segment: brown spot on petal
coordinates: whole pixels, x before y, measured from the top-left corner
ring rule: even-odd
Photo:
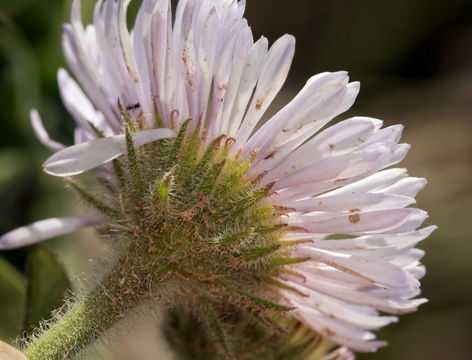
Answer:
[[[284,133],[290,131],[290,129],[289,128],[286,128],[282,129],[282,133],[283,131]]]
[[[352,214],[354,215],[350,215],[349,218],[350,223],[355,224],[356,224],[360,222],[360,215],[358,214]]]
[[[255,106],[256,110],[260,110],[262,108],[264,100],[260,98],[258,100],[257,98],[256,104]]]
[[[355,208],[348,211],[351,213],[359,212],[361,210],[357,208]]]
[[[263,159],[266,160],[270,158],[274,155],[276,151],[275,150],[273,151],[268,155]]]
[[[333,144],[329,144],[329,148],[332,150],[334,150],[335,145]]]
[[[330,329],[326,327],[327,328],[323,328],[322,331],[326,336],[328,336],[332,337],[336,335],[336,333]]]

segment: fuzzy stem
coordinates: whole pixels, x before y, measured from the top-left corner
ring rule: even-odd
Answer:
[[[151,294],[151,290],[170,269],[158,265],[157,258],[138,245],[135,241],[118,260],[116,264],[100,283],[82,300],[39,337],[35,338],[31,344],[22,352],[30,360],[59,360],[71,358],[84,350],[93,343],[106,331],[144,300]]]

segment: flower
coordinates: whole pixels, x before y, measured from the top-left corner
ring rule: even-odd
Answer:
[[[274,208],[273,223],[285,226],[278,243],[290,259],[273,277],[280,303],[291,307],[290,315],[330,341],[356,351],[373,351],[385,344],[371,332],[397,320],[396,316],[382,316],[379,312],[398,314],[414,311],[426,299],[416,299],[425,269],[418,263],[424,252],[414,247],[434,230],[434,226],[418,229],[427,217],[426,212],[408,206],[415,203],[415,195],[427,184],[425,179],[409,177],[405,168],[388,168],[402,160],[409,149],[408,145],[398,143],[403,129],[400,125],[382,128],[382,120],[365,117],[354,117],[326,127],[330,121],[351,107],[359,91],[359,82],[350,82],[346,72],[324,73],[311,77],[294,99],[263,124],[261,119],[286,80],[294,53],[295,39],[285,34],[269,48],[265,37],[255,41],[244,17],[245,1],[227,0],[180,0],[173,22],[169,0],[143,0],[132,31],[127,30],[126,11],[129,1],[100,0],[95,7],[93,24],[83,27],[80,15],[80,1],[74,0],[70,24],[64,25],[62,39],[64,55],[77,83],[63,68],[58,71],[59,87],[63,103],[76,122],[75,145],[66,147],[50,139],[36,111],[31,112],[32,125],[40,141],[55,153],[43,165],[46,172],[56,176],[72,176],[97,167],[97,176],[116,180],[117,175],[110,162],[125,153],[130,139],[122,133],[123,127],[138,129],[130,135],[136,148],[160,139],[174,138],[185,125],[207,146],[226,137],[222,168],[231,162],[243,168],[246,179],[269,191],[264,193],[264,201]],[[85,227],[108,223],[108,217],[101,215],[43,220],[0,237],[0,248],[22,246]],[[352,354],[344,347],[332,358],[351,358]]]

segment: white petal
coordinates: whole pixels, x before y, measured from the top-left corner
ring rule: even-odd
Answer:
[[[403,178],[407,177],[407,169],[396,168],[395,169],[391,169],[380,171],[372,175],[354,183],[342,187],[334,191],[330,192],[330,195],[335,195],[352,192],[362,192],[373,191],[379,188],[383,188],[390,185],[395,183]]]
[[[44,162],[43,167],[45,172],[51,175],[62,177],[76,175],[110,161],[118,157],[126,152],[126,141],[124,134],[103,138],[75,145],[62,150],[53,155]],[[176,137],[176,132],[170,129],[158,128],[160,129],[147,130],[134,133],[132,135],[135,146],[139,147],[147,143],[166,138]]]
[[[21,227],[7,233],[0,237],[0,250],[13,249],[29,245],[45,240],[72,232],[74,232],[87,227],[100,225],[106,220],[102,217],[97,215],[91,216],[80,216],[57,218],[52,218],[36,222],[26,226]]]
[[[269,170],[268,176],[275,178],[280,177],[286,173],[292,173],[324,158],[332,157],[351,152],[360,147],[372,133],[382,125],[381,121],[376,119],[361,117],[357,117],[342,121],[330,127],[318,134],[312,139],[295,150],[283,159],[281,159],[282,154],[278,151],[255,166],[251,166],[248,173],[253,176],[265,171]],[[310,153],[310,157],[305,155]]]
[[[249,27],[245,27],[241,32],[237,40],[232,58],[231,74],[228,81],[226,94],[224,102],[224,108],[220,128],[220,133],[230,135],[229,128],[231,122],[236,123],[242,119],[242,114],[238,120],[231,117],[236,99],[243,96],[239,91],[241,78],[242,78],[244,69],[247,64],[245,60],[251,47],[253,46],[253,37]],[[236,129],[239,125],[234,125]]]
[[[423,223],[428,217],[428,213],[424,210],[413,208],[408,208],[411,212],[409,216],[402,223],[386,232],[391,233],[404,233],[413,231],[423,224]]]
[[[257,150],[256,162],[274,156],[274,153],[286,144],[294,140],[301,138],[307,138],[304,134],[310,136],[338,114],[346,110],[343,106],[344,100],[348,95],[348,76],[346,72],[338,72],[336,73],[325,73],[314,76],[309,80],[305,86],[293,100],[263,125],[251,138],[246,146],[243,156],[244,157],[251,153],[253,150]],[[357,94],[349,94],[355,97]],[[294,145],[292,150],[298,146]],[[277,159],[282,158],[278,155]]]
[[[96,138],[97,136],[90,126],[91,123],[93,125],[98,129],[102,131],[105,136],[110,136],[114,134],[114,131],[105,122],[103,115],[99,112],[96,111],[86,96],[75,81],[70,77],[65,69],[60,68],[57,75],[60,94],[65,107],[75,120],[78,126],[88,133],[89,137]]]
[[[291,269],[304,277],[284,275],[289,280],[300,284],[311,289],[350,303],[364,305],[379,310],[391,313],[398,314],[415,311],[418,306],[426,301],[422,299],[409,300],[409,298],[419,295],[419,290],[414,288],[406,289],[387,289],[376,284],[373,284],[362,278],[341,270],[326,266],[324,267],[318,265],[311,268],[305,265],[298,264]]]
[[[232,147],[236,149],[244,144],[275,97],[281,88],[285,81],[293,58],[295,46],[295,40],[293,36],[288,35],[284,35],[273,44],[268,53],[259,78],[252,102],[249,106],[247,113],[235,137],[237,143]]]
[[[367,193],[350,193],[350,194],[330,196],[326,195],[314,198],[284,203],[284,207],[293,208],[297,211],[301,212],[324,211],[333,212],[364,211],[381,210],[405,207],[415,202],[414,198],[406,196],[378,193],[379,194]]]
[[[117,112],[112,107],[116,105],[117,97],[104,91],[104,87],[112,81],[115,77],[110,78],[105,70],[109,66],[109,62],[114,60],[113,56],[107,59],[105,67],[99,60],[102,55],[106,53],[107,48],[100,43],[100,37],[103,33],[100,28],[96,30],[97,40],[93,46],[86,36],[82,23],[81,16],[80,1],[74,0],[71,9],[71,24],[64,24],[62,34],[62,44],[64,55],[69,66],[82,87],[95,106],[104,114],[105,119],[114,130],[118,132],[120,128]],[[102,3],[100,0],[96,5],[95,12],[95,18]],[[112,83],[110,87],[115,90],[119,88]],[[113,3],[108,0],[107,5]]]
[[[386,345],[386,343],[382,341],[370,341],[375,339],[375,335],[358,327],[347,324],[322,313],[310,307],[297,303],[293,303],[298,308],[293,311],[297,314],[298,319],[322,335],[338,344],[344,345],[355,351],[360,351],[364,352],[375,351],[380,347]]]
[[[387,325],[398,320],[396,317],[387,317],[379,316],[377,312],[371,308],[347,303],[321,293],[317,292],[293,282],[281,280],[280,281],[306,295],[301,297],[300,294],[290,291],[284,291],[285,297],[298,303],[308,307],[312,307],[321,312],[327,315],[350,324],[366,329],[373,330]]]
[[[366,235],[355,238],[347,239],[331,239],[329,240],[317,239],[318,235],[312,234],[308,234],[290,233],[285,235],[285,239],[296,240],[304,240],[313,239],[312,246],[321,249],[336,251],[348,250],[371,249],[391,247],[396,248],[402,248],[414,246],[419,242],[429,236],[437,227],[435,226],[431,226],[422,229],[406,233],[392,234],[382,234]],[[306,244],[306,246],[310,246],[310,244]]]
[[[375,284],[379,284],[388,288],[409,289],[416,289],[419,285],[418,281],[399,267],[387,262],[384,262],[374,257],[371,258],[354,254],[348,254],[317,249],[312,247],[304,246],[300,246],[293,252],[300,256],[308,256],[315,260],[331,266],[337,269],[363,278],[370,281]]]
[[[49,149],[54,152],[64,149],[66,146],[63,144],[58,142],[51,139],[45,129],[39,114],[35,108],[30,111],[30,119],[31,125],[36,136],[41,143]]]
[[[361,234],[369,234],[379,232],[386,232],[391,231],[404,224],[408,219],[414,213],[414,209],[407,208],[405,209],[400,209],[382,210],[348,214],[322,213],[319,215],[295,215],[282,219],[290,225],[303,228],[313,233],[326,234],[350,234],[354,235]]]
[[[418,192],[422,190],[427,183],[426,179],[420,178],[409,177],[400,180],[393,184],[380,189],[376,190],[376,192],[381,192],[385,193],[401,195],[415,197],[418,193]]]
[[[391,148],[380,144],[376,149],[345,154],[336,156],[318,161],[307,167],[279,179],[274,178],[275,174],[263,178],[262,184],[266,185],[274,181],[277,181],[272,189],[276,190],[308,183],[314,183],[333,179],[349,179],[374,170],[383,165],[391,156]]]
[[[267,56],[268,46],[268,41],[265,37],[261,37],[249,50],[246,56],[237,94],[231,111],[229,129],[227,135],[231,137],[235,137],[245,114],[247,107],[255,86],[262,67]]]

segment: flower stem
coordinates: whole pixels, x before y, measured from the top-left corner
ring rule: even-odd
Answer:
[[[116,264],[104,278],[84,299],[80,301],[56,323],[52,326],[39,337],[35,338],[31,344],[22,352],[30,360],[57,360],[68,359],[81,352],[94,342],[106,331],[149,296],[152,285],[158,283],[169,269],[158,265],[157,258],[151,258],[147,252],[145,257],[141,256],[147,251],[135,241],[118,260]]]

